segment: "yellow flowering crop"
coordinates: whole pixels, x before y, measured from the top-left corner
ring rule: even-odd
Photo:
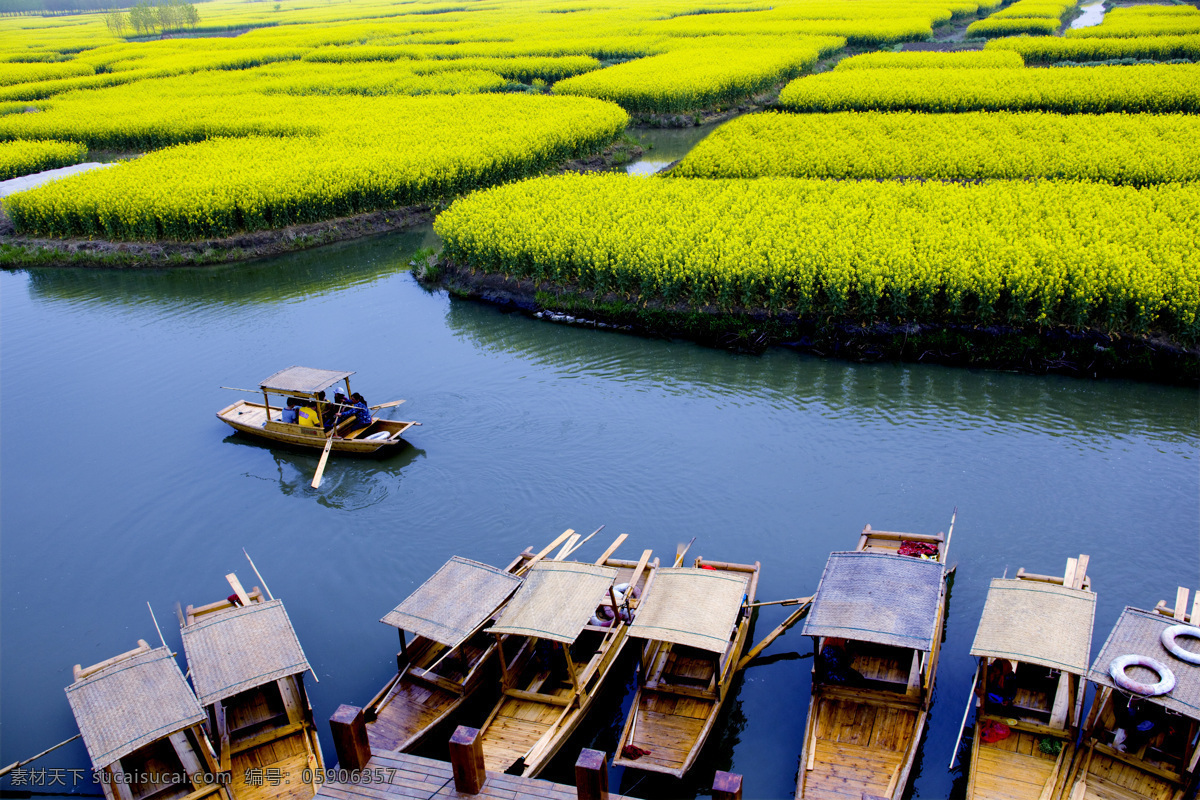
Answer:
[[[940,52],[905,51],[900,52],[878,51],[845,58],[837,63],[835,70],[907,68],[912,69],[1016,68],[1022,68],[1025,64],[1019,54],[994,51],[972,51]]]
[[[1019,53],[1028,64],[1044,64],[1066,61],[1082,62],[1132,58],[1142,60],[1166,60],[1179,59],[1200,60],[1200,34],[1187,35],[1114,38],[1018,37],[994,39],[985,44],[985,52],[1008,51]]]
[[[434,224],[445,243],[444,255],[465,266],[652,300],[753,307],[856,318],[1060,324],[1139,332],[1160,330],[1190,342],[1200,337],[1200,249],[1200,187],[1193,183],[1138,188],[1086,182],[990,181],[967,185],[932,182],[819,181],[778,178],[750,180],[657,180],[618,175],[563,175],[502,186],[458,199]]]
[[[42,140],[31,141],[25,140],[7,142],[0,142],[0,181],[45,170],[80,163],[87,155],[87,146],[74,142]]]

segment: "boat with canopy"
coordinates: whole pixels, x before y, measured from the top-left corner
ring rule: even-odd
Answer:
[[[313,407],[322,420],[332,420],[338,411],[348,407],[333,402],[324,396],[341,384],[347,397],[351,395],[349,377],[356,373],[291,366],[261,381],[259,389],[263,397],[262,403],[242,399],[217,412],[218,418],[240,432],[277,443],[320,450],[329,446],[333,451],[355,454],[387,453],[405,445],[401,435],[418,422],[396,421],[373,418],[370,425],[361,428],[353,416],[344,419],[332,429],[326,430],[324,426],[306,426],[296,422],[284,422],[284,412],[289,403]],[[394,401],[371,407],[375,410],[398,405],[404,401]],[[273,404],[272,397],[278,398]]]

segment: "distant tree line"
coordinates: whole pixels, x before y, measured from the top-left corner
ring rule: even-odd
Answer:
[[[92,12],[105,12],[111,29],[118,33],[125,30],[137,32],[149,32],[181,29],[185,26],[195,26],[200,18],[192,3],[181,0],[161,0],[152,5],[146,0],[122,13],[119,9],[126,4],[120,0],[0,0],[0,15],[65,15]],[[114,13],[123,16],[124,28],[114,28],[115,20]],[[140,29],[136,22],[141,22]]]
[[[109,11],[105,16],[106,24],[113,33],[119,36],[129,32],[139,35],[151,34],[159,31],[164,32],[182,30],[186,27],[195,28],[199,22],[200,18],[194,4],[183,0],[164,0],[152,6],[145,0],[141,1],[126,12],[116,9]]]

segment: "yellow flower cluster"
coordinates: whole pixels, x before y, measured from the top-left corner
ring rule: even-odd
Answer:
[[[1200,9],[1188,5],[1164,7],[1166,11],[1149,10],[1159,7],[1136,7],[1115,9],[1106,15],[1102,23],[1095,26],[1068,30],[1065,35],[1070,38],[1119,38],[1195,34],[1200,34]]]
[[[1020,54],[1027,64],[1047,64],[1065,61],[1084,62],[1131,58],[1141,60],[1166,60],[1179,59],[1200,60],[1200,34],[1187,35],[1115,38],[1017,37],[994,39],[985,44],[985,52],[1010,51]]]
[[[499,187],[458,199],[435,223],[448,257],[471,267],[648,299],[817,313],[872,320],[880,318],[1085,325],[1128,331],[1162,330],[1193,342],[1200,336],[1200,248],[1200,187],[1193,183],[1137,188],[1085,182],[991,181],[965,185],[934,182],[815,181],[780,178],[749,180],[656,180],[617,175],[563,175]]]
[[[315,221],[374,210],[426,203],[538,172],[571,157],[587,154],[605,145],[623,130],[629,119],[618,107],[586,98],[531,97],[522,95],[462,95],[409,98],[361,98],[349,108],[354,116],[311,136],[221,138],[168,148],[115,167],[74,176],[6,197],[4,207],[20,232],[41,235],[100,236],[111,239],[196,239]],[[297,108],[317,119],[337,117],[340,98],[313,98]]]
[[[847,112],[830,114],[758,114],[729,121],[695,147],[670,173],[673,178],[740,178],[767,177],[883,179],[912,177],[957,180],[1043,178],[1098,181],[1135,185],[1200,180],[1200,117],[1189,115],[1106,114],[1102,115],[1061,115],[1046,113],[973,112],[956,114]]]
[[[41,171],[80,163],[87,155],[87,146],[74,142],[46,140],[20,140],[8,142],[0,142],[0,181]]]
[[[838,62],[834,70],[875,69],[970,69],[993,68],[1020,68],[1025,65],[1020,55],[997,51],[968,50],[953,52],[908,51],[897,52],[879,51],[849,57]]]
[[[1006,17],[990,17],[972,23],[967,27],[966,35],[976,37],[991,37],[1017,35],[1024,34],[1036,36],[1045,36],[1055,34],[1062,23],[1057,18],[1035,17],[1024,18]]]
[[[722,103],[729,103],[765,90],[797,75],[817,62],[823,49],[815,45],[805,46],[802,42],[794,46],[769,49],[740,50],[713,48],[682,50],[632,61],[558,82],[554,87],[555,94],[581,95],[612,101],[631,111],[648,112],[682,112],[702,109]]]
[[[930,112],[958,112],[978,110],[1045,110],[1066,113],[1149,112],[1153,113],[1200,112],[1200,65],[1161,65],[1087,67],[1075,69],[986,69],[972,70],[898,69],[861,71],[849,70],[802,77],[791,82],[780,94],[779,105],[789,110],[819,112],[853,110],[916,110]]]

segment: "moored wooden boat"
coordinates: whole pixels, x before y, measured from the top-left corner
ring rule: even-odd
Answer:
[[[239,432],[286,445],[322,450],[326,447],[329,431],[320,427],[306,427],[296,423],[283,422],[281,418],[289,397],[314,407],[323,418],[332,416],[337,410],[334,403],[321,398],[337,384],[344,383],[346,396],[350,395],[349,376],[355,373],[293,366],[275,373],[260,383],[264,402],[237,401],[217,412],[218,418]],[[405,444],[402,434],[417,423],[409,421],[393,421],[374,418],[369,426],[357,428],[354,418],[342,420],[333,434],[331,450],[344,453],[357,454],[381,453],[397,449]],[[272,396],[282,398],[272,405]]]
[[[1096,603],[1087,574],[1088,555],[1069,559],[1063,576],[1034,575],[1019,570],[1015,579],[993,579],[970,654],[980,659],[970,702],[976,707],[967,792],[968,800],[1049,800],[1057,798],[1066,782],[1080,726]]]
[[[1138,797],[1153,800],[1178,800],[1195,795],[1200,745],[1200,652],[1196,637],[1200,637],[1200,593],[1187,613],[1188,590],[1180,588],[1173,609],[1161,601],[1152,611],[1126,606],[1086,676],[1098,687],[1070,777],[1060,796],[1065,800],[1131,800]],[[1138,666],[1114,670],[1114,661],[1130,657],[1154,664],[1154,669]],[[1128,680],[1146,684],[1167,681],[1153,690],[1164,693],[1150,697]],[[1169,635],[1177,631],[1183,634],[1172,642],[1184,655],[1171,652],[1164,642],[1164,631]],[[1167,672],[1173,677],[1173,685],[1168,689]],[[1120,683],[1112,677],[1114,672],[1121,677]]]
[[[928,714],[944,624],[946,599],[945,538],[942,534],[926,535],[874,531],[867,525],[855,551],[831,553],[802,632],[814,639],[813,689],[794,797],[827,800],[860,800],[863,796],[899,799],[905,791]],[[929,551],[923,557],[898,554],[911,551]]]
[[[365,708],[369,741],[373,750],[408,752],[470,697],[480,684],[496,650],[496,640],[483,629],[522,583],[516,572],[528,559],[520,556],[503,570],[454,556],[434,575],[380,621],[399,630],[401,651],[397,656],[397,673]],[[412,642],[405,642],[406,631],[413,634]]]
[[[479,730],[486,769],[536,778],[584,719],[627,640],[628,620],[637,614],[638,599],[651,590],[657,563],[646,549],[638,562],[609,558],[624,535],[593,564],[564,561],[541,561],[526,573],[525,582],[505,607],[491,631],[494,636],[503,637],[499,647],[502,695]],[[596,618],[600,605],[617,606],[611,621]],[[634,588],[619,597],[615,587],[624,583]]]
[[[168,647],[152,648],[142,639],[137,648],[87,668],[74,666],[74,683],[65,690],[105,797],[109,800],[197,800],[208,797],[230,800],[226,788],[213,778],[217,770],[203,726],[204,714]]]
[[[220,771],[228,776],[228,788],[235,800],[300,800],[313,797],[324,766],[316,727],[304,687],[303,674],[310,669],[282,602],[265,595],[256,587],[247,593],[233,573],[226,576],[235,592],[229,599],[198,607],[188,605],[180,630],[195,692],[205,712]]]
[[[616,749],[613,764],[682,777],[693,766],[726,699],[747,640],[752,614],[749,605],[755,598],[760,566],[696,560],[694,568],[659,569],[655,574],[653,589],[644,599],[627,635],[645,641],[639,665],[639,686]]]

